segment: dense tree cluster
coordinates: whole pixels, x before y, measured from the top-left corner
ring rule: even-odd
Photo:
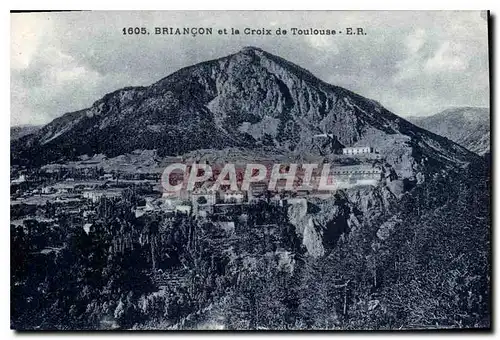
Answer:
[[[392,218],[395,222],[387,237],[380,237],[380,223],[372,222],[354,230],[345,230],[346,235],[332,244],[325,256],[314,259],[305,252],[294,226],[289,223],[286,208],[263,203],[248,208],[243,215],[204,219],[183,215],[148,215],[136,218],[130,210],[142,200],[132,191],[127,191],[117,200],[102,199],[95,208],[98,219],[87,234],[82,228],[63,220],[56,229],[47,223],[31,221],[25,226],[11,226],[11,324],[15,329],[126,329],[193,328],[218,322],[228,329],[396,329],[440,327],[490,327],[490,185],[488,164],[479,163],[457,173],[438,173],[403,196],[397,206],[377,218],[382,221]],[[234,224],[234,230],[220,227]]]

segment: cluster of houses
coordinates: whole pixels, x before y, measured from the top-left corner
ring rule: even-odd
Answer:
[[[252,183],[248,191],[218,190],[211,190],[209,186],[203,186],[192,191],[182,198],[176,195],[169,193],[164,193],[162,198],[158,200],[157,209],[161,208],[166,211],[204,216],[212,214],[218,211],[228,211],[244,204],[251,204],[263,200],[271,204],[275,204],[281,206],[286,205],[288,201],[296,199],[304,199],[312,197],[323,198],[328,198],[333,195],[333,191],[294,190],[290,191],[283,188],[285,187],[269,192],[267,183],[261,182],[259,183]],[[342,167],[332,173],[335,178],[336,187],[339,189],[348,189],[356,186],[367,185],[376,186],[380,181],[383,174],[381,169],[361,165],[350,166]],[[146,204],[145,206],[139,209],[140,213],[135,213],[141,215],[147,211],[155,211],[153,205]]]
[[[63,202],[89,200],[93,203],[97,202],[103,197],[113,198],[121,195],[123,188],[117,187],[109,184],[112,179],[109,175],[102,179],[90,181],[78,181],[72,178],[66,178],[65,180],[50,184],[39,183],[31,185],[30,187],[14,189],[11,195],[13,204],[21,203],[32,204],[43,204],[46,202]],[[11,187],[18,184],[19,181],[11,181]]]
[[[207,184],[197,188],[191,192],[187,192],[181,197],[175,194],[168,193],[164,193],[161,199],[163,210],[187,214],[192,213],[196,215],[204,215],[213,213],[218,208],[236,206],[253,202],[263,199],[267,199],[279,201],[280,197],[267,197],[267,183],[261,183],[252,183],[248,191],[220,190],[212,190],[211,185]]]
[[[283,205],[286,200],[297,198],[317,197],[322,198],[331,197],[332,192],[322,192],[311,190],[286,190],[284,184],[279,182],[273,191],[268,191],[268,183],[264,181],[251,184],[248,191],[223,189],[219,190],[212,190],[212,182],[207,181],[193,190],[184,192],[182,196],[176,194],[164,193],[161,199],[152,195],[145,197],[145,203],[135,208],[135,215],[139,217],[145,214],[158,211],[200,215],[209,214],[221,209],[227,209],[262,200],[275,204]],[[112,198],[121,196],[124,188],[115,186],[116,179],[110,174],[101,172],[97,180],[76,181],[71,177],[51,185],[47,185],[24,192],[23,197],[41,196],[49,200],[85,200],[96,204],[103,197]],[[384,176],[382,168],[366,163],[351,165],[339,165],[331,168],[330,175],[339,190],[362,185],[377,185]],[[342,149],[342,154],[355,156],[377,153],[373,147],[347,147]],[[23,174],[11,181],[15,185],[23,184],[27,179]],[[312,177],[312,182],[318,182],[317,173]],[[126,184],[127,180],[120,180]]]

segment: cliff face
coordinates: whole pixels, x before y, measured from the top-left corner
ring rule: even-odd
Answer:
[[[309,255],[315,257],[320,257],[334,249],[338,242],[348,242],[353,238],[358,238],[370,228],[376,231],[379,226],[382,230],[381,235],[389,234],[388,226],[393,225],[387,222],[394,210],[397,197],[385,186],[378,187],[368,187],[352,189],[340,192],[328,200],[314,200],[307,202],[303,199],[289,200],[288,213],[289,222],[294,226],[297,233]]]
[[[375,101],[367,99],[345,89],[324,83],[300,67],[259,49],[249,47],[235,54],[182,69],[148,87],[125,88],[106,95],[90,108],[67,114],[53,121],[35,133],[12,143],[12,163],[27,161],[38,164],[70,159],[83,154],[103,154],[115,156],[138,149],[157,149],[160,155],[177,155],[199,149],[220,149],[226,147],[238,147],[257,149],[269,147],[281,153],[302,153],[329,155],[336,148],[344,146],[369,145],[378,149],[404,178],[413,175],[417,166],[423,165],[437,168],[458,166],[467,163],[476,156],[448,140],[417,127],[388,111]],[[329,137],[319,141],[313,136],[325,133]]]

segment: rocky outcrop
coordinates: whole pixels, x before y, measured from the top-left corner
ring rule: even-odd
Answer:
[[[378,187],[362,187],[341,191],[329,199],[319,200],[313,200],[308,203],[298,200],[288,201],[288,218],[290,223],[295,226],[296,232],[309,255],[315,257],[321,257],[336,246],[337,242],[347,242],[361,231],[366,225],[377,225],[385,216],[389,216],[396,205],[398,199],[386,186],[382,185]],[[381,227],[380,234],[382,238],[389,233],[388,229],[390,223],[386,222]]]
[[[402,221],[399,217],[395,216],[393,216],[379,227],[376,234],[379,240],[384,241],[389,238],[392,233],[397,225],[397,224],[402,222]]]

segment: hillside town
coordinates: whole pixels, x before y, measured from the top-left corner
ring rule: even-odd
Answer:
[[[335,192],[287,188],[287,179],[278,179],[274,190],[269,190],[266,180],[250,183],[248,190],[234,190],[228,186],[222,186],[216,190],[211,189],[214,179],[196,184],[192,190],[184,190],[180,193],[165,192],[161,185],[161,173],[128,173],[116,171],[105,172],[97,163],[94,167],[69,168],[62,166],[48,166],[35,171],[19,169],[13,173],[11,181],[11,201],[14,211],[19,211],[18,218],[12,218],[12,224],[21,226],[26,219],[35,218],[51,219],[62,214],[70,216],[84,226],[95,222],[95,208],[102,199],[118,199],[131,192],[139,198],[133,212],[137,218],[146,214],[162,213],[167,214],[184,214],[205,217],[214,214],[241,211],[242,206],[261,201],[282,206],[286,205],[289,199],[328,198]],[[341,157],[345,159],[358,160],[365,156],[376,155],[375,161],[371,160],[352,165],[339,164],[331,167],[327,182],[335,184],[338,190],[346,189],[358,186],[375,186],[386,176],[395,176],[390,174],[385,174],[378,156],[372,147],[343,148]],[[316,171],[311,174],[311,183],[319,183],[321,174]],[[47,216],[41,212],[50,206],[55,216]],[[174,181],[186,181],[186,174],[180,174],[179,179],[173,174]],[[187,167],[187,174],[196,163],[192,161]],[[295,184],[303,178],[298,174]],[[286,172],[287,166],[283,163],[282,167]],[[34,211],[25,215],[24,211]],[[237,185],[241,185],[240,177]],[[178,162],[183,158],[176,158]],[[273,166],[267,163],[268,168]]]

